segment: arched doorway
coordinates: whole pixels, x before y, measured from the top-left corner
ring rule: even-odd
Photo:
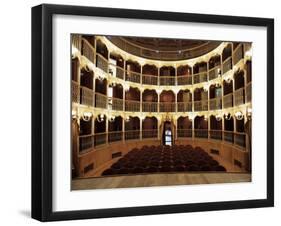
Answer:
[[[162,143],[163,145],[172,146],[173,144],[173,132],[172,123],[169,121],[165,121],[164,124],[162,138]]]

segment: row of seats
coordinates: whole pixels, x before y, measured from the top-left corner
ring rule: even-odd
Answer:
[[[136,148],[133,149],[121,158],[102,173],[105,176],[109,175],[130,174],[152,173],[163,172],[186,172],[226,171],[226,169],[222,166],[200,147],[196,147],[194,148],[190,145],[184,145],[164,146],[161,145],[157,146],[144,146],[140,149]]]

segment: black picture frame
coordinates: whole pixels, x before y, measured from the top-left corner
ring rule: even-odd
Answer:
[[[43,4],[32,8],[32,218],[42,221],[49,221],[113,217],[158,214],[219,210],[240,209],[246,208],[269,207],[274,206],[274,19],[230,16],[209,15],[169,12],[136,10],[128,9],[106,8],[77,6],[55,5]],[[267,198],[265,199],[201,203],[189,204],[173,204],[167,205],[104,209],[82,210],[55,212],[52,209],[52,118],[53,105],[52,100],[53,95],[52,90],[52,19],[55,14],[68,15],[94,16],[101,17],[156,20],[220,24],[227,25],[244,25],[251,26],[266,27],[267,31],[267,143]]]

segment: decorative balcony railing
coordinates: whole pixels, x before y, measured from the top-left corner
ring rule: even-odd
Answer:
[[[123,111],[123,106],[124,104],[123,99],[116,98],[112,98],[112,110],[121,111]]]
[[[177,84],[180,85],[192,85],[192,76],[188,75],[183,75],[185,76],[178,76],[177,79]]]
[[[139,101],[127,100],[125,102],[125,111],[138,112],[140,111],[140,103]]]
[[[116,66],[116,77],[122,79],[124,79],[125,71],[124,69],[118,66]]]
[[[216,97],[218,98],[214,98],[209,100],[209,104],[210,110],[217,110],[222,108],[222,98],[220,97]]]
[[[80,103],[80,93],[79,86],[78,82],[72,80],[71,88],[72,92],[72,102],[79,103]]]
[[[154,130],[142,130],[142,139],[157,138],[158,136],[158,130],[156,129],[152,129]]]
[[[158,112],[158,103],[156,102],[143,102],[142,105],[142,112]]]
[[[142,77],[142,84],[151,85],[158,85],[158,76],[152,75],[143,74]]]
[[[235,134],[234,132],[234,138],[235,144],[239,146],[246,147],[246,134],[244,133],[240,133],[236,132]]]
[[[224,134],[224,141],[232,143],[234,143],[234,133],[231,131],[225,131],[223,132]]]
[[[227,72],[232,69],[232,57],[228,57],[223,63],[223,74]]]
[[[193,83],[195,84],[205,82],[209,81],[208,80],[207,72],[202,72],[200,73],[194,74],[193,77]]]
[[[140,73],[131,71],[126,71],[126,81],[128,81],[136,83],[140,83],[140,75],[141,77]]]
[[[209,130],[209,138],[218,140],[222,140],[222,131],[220,130]]]
[[[94,106],[93,97],[93,90],[83,86],[79,87],[81,88],[81,104],[89,106]]]
[[[105,132],[93,134],[79,136],[79,152],[89,151],[95,147],[109,143],[121,141],[124,139],[127,140],[137,140],[141,139],[140,134],[142,135],[142,139],[158,139],[158,129],[153,129],[151,130],[128,130],[124,132],[122,131],[111,131],[107,133]],[[200,138],[218,140],[222,140],[225,142],[239,146],[246,150],[246,133],[237,132],[229,131],[216,130],[198,129],[176,129],[177,138]]]
[[[248,103],[252,101],[252,83],[251,82],[247,84],[246,87],[246,102]]]
[[[203,100],[199,101],[194,101],[194,111],[207,111],[208,109],[208,100]]]
[[[244,87],[239,88],[237,91],[236,89],[234,93],[235,101],[235,106],[238,106],[244,104]]]
[[[222,107],[227,108],[233,107],[233,93],[230,93],[224,96],[223,97],[223,104],[224,106]]]
[[[94,64],[95,62],[95,57],[94,52],[95,54],[95,49],[93,47],[86,39],[82,39],[82,54],[90,61]]]
[[[106,144],[107,138],[107,133],[103,132],[105,133],[98,133],[94,135],[94,145],[97,146],[101,145]]]
[[[102,108],[107,109],[108,103],[108,97],[106,95],[98,93],[95,93],[95,107],[100,108]]]
[[[110,143],[123,140],[123,132],[121,131],[110,131],[112,132],[108,132],[108,142]]]
[[[177,111],[180,112],[192,112],[192,102],[178,102],[177,105]]]
[[[208,138],[208,130],[206,129],[195,129],[194,132],[194,136],[197,138]]]
[[[91,135],[83,135],[79,137],[79,151],[82,152],[86,150],[88,150],[94,147],[94,135],[90,134]]]
[[[212,80],[218,78],[221,74],[221,66],[219,66],[221,65],[217,66],[209,70],[209,80]]]
[[[164,102],[160,103],[162,102],[159,103],[159,108],[160,112],[175,112],[175,103],[170,103]]]
[[[125,140],[131,140],[140,139],[140,130],[128,130],[130,131],[125,131]]]
[[[243,45],[241,44],[239,44],[235,50],[233,52],[233,63],[236,64],[242,59],[243,59]]]
[[[106,73],[108,73],[108,63],[107,59],[102,56],[101,54],[97,53],[96,54],[96,66],[102,70]]]
[[[178,138],[187,137],[192,137],[192,129],[179,129],[178,128],[177,133]]]
[[[160,85],[166,85],[164,86],[169,85],[175,85],[175,76],[162,76],[158,77],[160,78]]]
[[[72,45],[77,49],[80,51],[81,51],[81,35],[72,35]]]

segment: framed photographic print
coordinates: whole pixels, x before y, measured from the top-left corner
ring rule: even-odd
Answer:
[[[32,8],[32,217],[41,221],[47,221],[126,216],[247,208],[269,207],[274,205],[274,28],[274,19],[194,14],[183,13],[43,4]]]

